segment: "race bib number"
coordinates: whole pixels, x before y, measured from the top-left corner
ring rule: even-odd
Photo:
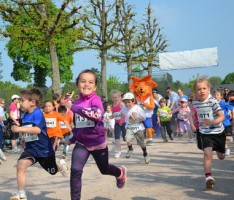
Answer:
[[[24,136],[25,142],[31,142],[39,140],[38,135],[39,134],[36,134],[24,133]],[[25,125],[22,127],[32,127],[31,123],[30,125]]]
[[[114,112],[113,115],[116,120],[121,120],[121,112]]]
[[[206,119],[207,119],[211,121],[214,120],[213,115],[213,113],[212,108],[208,107],[208,108],[197,109],[198,120],[199,122],[203,122],[205,118]]]
[[[45,118],[46,123],[46,127],[49,128],[57,127],[56,126],[56,120],[57,122],[56,118]]]
[[[86,118],[81,116],[76,113],[75,116],[75,127],[78,128],[82,128],[95,127],[95,123],[93,121],[89,120]]]
[[[132,132],[133,130],[133,133],[135,133],[140,130],[140,125],[132,125],[128,127]]]
[[[62,129],[66,129],[67,127],[67,125],[62,121],[60,121],[60,128]]]

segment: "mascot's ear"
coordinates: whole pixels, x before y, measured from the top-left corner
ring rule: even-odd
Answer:
[[[132,89],[134,92],[135,88],[136,87],[137,87],[139,83],[140,80],[141,79],[135,76],[131,76],[132,82],[129,86],[129,89]]]
[[[155,87],[157,87],[158,86],[156,82],[155,82],[151,79],[151,75],[148,75],[146,76],[141,79],[142,82],[146,82],[146,86],[147,85],[152,88]]]

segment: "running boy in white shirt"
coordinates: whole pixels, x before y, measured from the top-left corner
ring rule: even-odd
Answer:
[[[126,93],[123,97],[123,101],[125,105],[126,106],[121,109],[121,113],[125,114],[126,126],[126,140],[128,147],[128,151],[126,155],[126,158],[130,158],[133,152],[132,141],[135,137],[138,145],[142,148],[144,159],[146,164],[150,164],[150,158],[148,154],[146,149],[146,145],[144,141],[144,132],[145,128],[142,122],[143,121],[144,121],[146,117],[144,112],[142,108],[139,106],[135,104],[135,98],[133,94],[131,93]]]

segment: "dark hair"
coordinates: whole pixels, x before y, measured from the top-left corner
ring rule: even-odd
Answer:
[[[67,110],[66,106],[60,105],[58,108],[58,112],[60,113],[61,112],[67,112]]]
[[[53,94],[53,98],[52,96],[53,100],[55,100],[60,98],[60,95],[58,94]]]
[[[55,108],[55,105],[53,101],[51,100],[47,100],[44,102],[44,106],[46,103],[51,103]]]
[[[82,71],[81,71],[76,80],[76,84],[77,86],[81,75],[81,74],[88,73],[93,74],[95,78],[95,85],[97,85],[98,79],[97,81],[97,76],[95,72],[89,69],[87,69]]]
[[[27,89],[23,90],[20,92],[21,96],[24,96],[24,98],[30,101],[35,100],[36,104],[36,106],[40,106],[41,103],[43,98],[42,92],[39,89],[35,88],[29,88],[31,89]]]

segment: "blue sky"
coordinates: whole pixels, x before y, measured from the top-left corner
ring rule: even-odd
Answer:
[[[173,75],[173,81],[178,80],[185,83],[198,74],[202,75],[213,76],[217,76],[224,78],[229,73],[234,72],[234,27],[233,23],[234,15],[234,0],[151,0],[124,0],[134,6],[135,11],[137,14],[137,19],[141,20],[148,4],[150,2],[160,25],[163,29],[163,33],[168,41],[169,46],[166,51],[170,52],[181,51],[198,49],[214,47],[218,47],[218,59],[219,63],[218,67],[211,67],[190,69],[165,71]],[[74,57],[75,64],[72,68],[75,79],[80,71],[87,68],[95,67],[100,69],[100,59],[97,58],[97,53],[92,51],[76,53]],[[0,42],[0,51],[2,51],[3,69],[3,81],[7,80],[16,83],[10,76],[12,69],[12,63],[4,50],[4,42]],[[122,81],[127,81],[127,75],[124,69],[124,65],[120,66],[114,63],[107,62],[107,76],[112,75],[116,76]],[[158,69],[154,69],[158,73],[163,72]],[[20,82],[17,83],[21,85],[27,85]],[[47,85],[52,84],[49,80]]]

